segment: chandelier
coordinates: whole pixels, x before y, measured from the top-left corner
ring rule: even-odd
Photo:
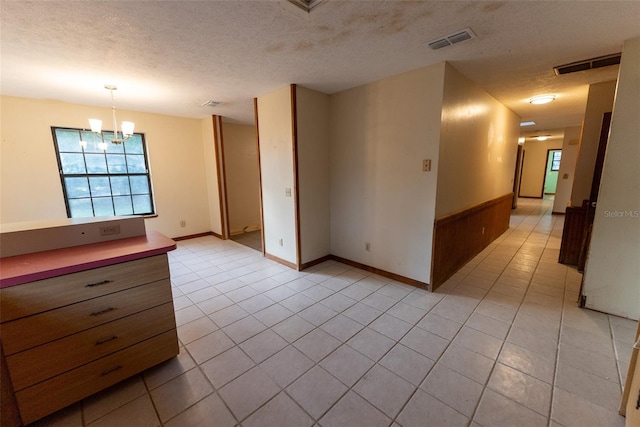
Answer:
[[[134,122],[123,121],[119,132],[118,129],[116,114],[116,110],[113,91],[117,90],[117,86],[107,84],[103,87],[110,91],[112,106],[113,132],[113,138],[105,138],[102,132],[102,120],[96,119],[89,119],[91,131],[100,136],[102,141],[98,146],[105,151],[107,148],[107,144],[103,141],[107,140],[114,144],[121,144],[130,138],[134,132]]]

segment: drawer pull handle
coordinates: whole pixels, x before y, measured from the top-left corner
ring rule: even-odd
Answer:
[[[85,287],[93,287],[102,285],[114,282],[111,280],[103,280],[103,281],[92,283],[86,284]]]
[[[111,337],[103,339],[103,340],[96,341],[95,346],[101,345],[114,340],[118,338],[117,336],[111,336]]]
[[[94,312],[91,313],[90,316],[98,316],[112,311],[116,309],[113,307],[109,307],[102,310]]]
[[[119,365],[112,368],[106,370],[102,372],[101,372],[100,376],[105,376],[110,374],[116,371],[117,371],[123,367]]]

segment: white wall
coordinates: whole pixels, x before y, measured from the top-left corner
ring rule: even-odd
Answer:
[[[330,254],[330,205],[329,180],[329,96],[297,85],[296,91],[298,158],[299,204],[300,217],[299,222],[301,242],[301,263],[305,263],[319,259]]]
[[[571,199],[572,206],[581,206],[583,200],[590,198],[590,194],[599,142],[600,133],[602,125],[603,113],[612,111],[614,97],[616,85],[616,81],[607,82],[590,85],[583,124],[580,146],[577,161]]]
[[[524,197],[531,197],[538,198],[542,197],[544,182],[546,171],[548,150],[553,149],[561,149],[563,145],[563,139],[558,138],[545,141],[527,140],[523,145],[524,157],[524,161],[522,169],[520,192],[519,196]]]
[[[225,167],[227,182],[227,195],[230,229],[231,234],[239,233],[246,229],[248,231],[258,230],[260,226],[259,169],[255,126],[244,125],[231,123],[223,123],[223,132]]]
[[[67,218],[50,126],[88,128],[88,117],[102,119],[104,123],[111,123],[111,109],[41,100],[2,96],[0,101],[1,111],[0,166],[0,223],[6,223]],[[118,110],[118,119],[134,121],[137,131],[145,134],[148,151],[157,217],[146,220],[146,230],[158,230],[171,238],[211,231],[203,147],[203,126],[200,120],[122,110]],[[180,220],[186,220],[186,228],[180,228]]]
[[[435,214],[437,218],[507,194],[512,192],[518,142],[520,118],[510,110],[474,83],[461,74],[451,65],[447,63],[445,74],[439,156],[437,172],[438,176]]]
[[[625,42],[623,50],[613,112],[609,138],[596,210],[590,249],[585,271],[583,293],[586,297],[586,307],[600,311],[638,320],[640,313],[640,170],[637,163],[640,158],[640,122],[638,114],[640,110],[640,37]]]
[[[581,129],[579,126],[566,128],[564,131],[560,169],[558,173],[558,181],[554,198],[553,213],[565,213],[567,205],[570,201],[571,194],[575,172],[576,163],[579,147],[579,141]]]
[[[293,159],[292,109],[291,100],[291,88],[288,86],[257,98],[258,110],[259,150],[260,155],[264,229],[265,249],[266,253],[297,265],[296,218]],[[291,189],[291,196],[286,196],[286,189]],[[279,243],[282,238],[283,246]]]
[[[330,102],[330,156],[331,250],[332,254],[423,282],[429,282],[433,229],[443,84],[445,64],[441,64],[415,70],[332,95]],[[422,159],[432,159],[432,173],[422,172]],[[370,243],[370,253],[365,250],[366,242]]]

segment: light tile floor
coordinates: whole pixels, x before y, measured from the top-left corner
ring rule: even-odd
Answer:
[[[170,257],[176,317],[181,348],[180,356],[43,420],[37,424],[63,426],[368,426],[623,426],[624,420],[617,412],[637,322],[576,307],[581,274],[557,262],[564,217],[550,215],[551,201],[520,200],[509,230],[465,266],[434,294],[332,261],[302,272],[291,271],[234,242],[207,237],[181,242]]]

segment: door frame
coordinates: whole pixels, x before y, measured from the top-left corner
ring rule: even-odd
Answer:
[[[547,154],[546,156],[547,160],[545,163],[545,169],[542,188],[541,193],[541,198],[544,198],[545,194],[545,190],[548,170],[549,168],[549,162],[553,160],[549,160],[549,156],[550,152],[560,151],[561,152],[563,151],[562,148],[553,148],[551,149],[547,149]]]

